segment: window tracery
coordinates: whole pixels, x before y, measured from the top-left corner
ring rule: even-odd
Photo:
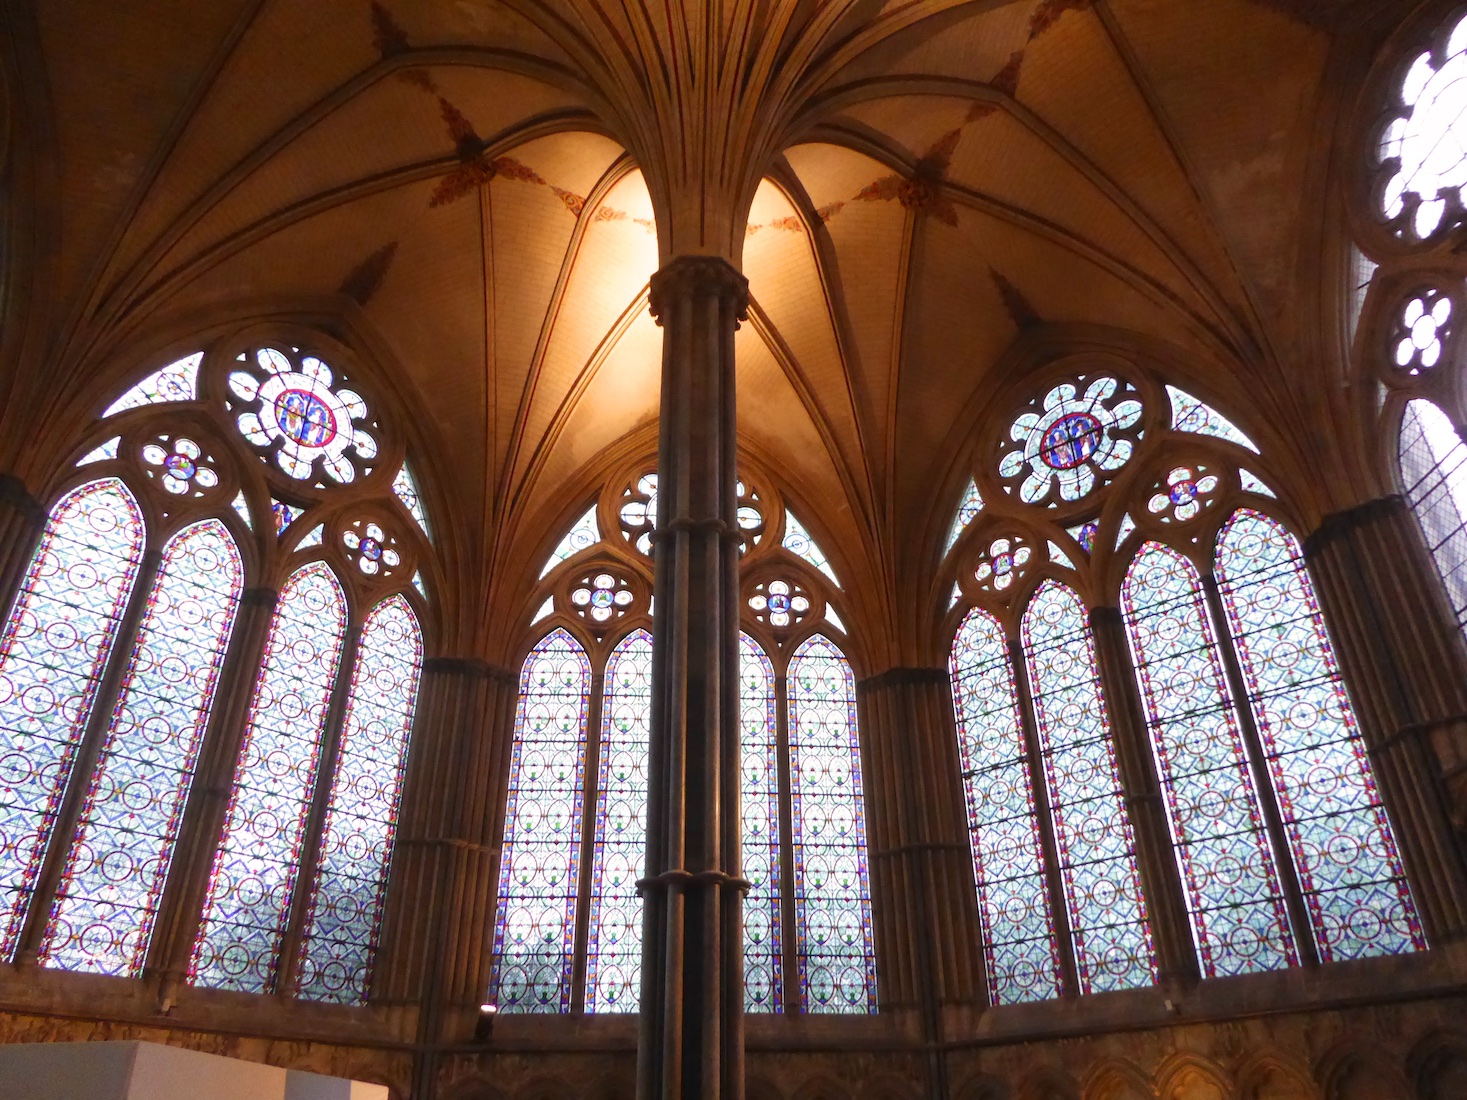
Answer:
[[[489,1000],[502,1012],[637,1011],[642,903],[634,890],[645,848],[646,759],[650,716],[651,590],[648,554],[654,545],[657,475],[644,469],[610,481],[595,505],[583,513],[542,570],[539,586],[526,597],[524,613],[537,640],[523,666],[511,772]],[[746,477],[738,481],[744,630],[740,643],[740,721],[744,875],[752,885],[744,904],[745,1000],[749,1012],[874,1012],[874,962],[853,677],[844,656],[820,624],[846,632],[832,604],[838,596],[828,561],[779,499]],[[553,784],[535,786],[552,756],[543,744],[547,713],[558,714]],[[579,673],[541,687],[548,646],[560,654],[554,667],[569,668],[572,653]],[[799,784],[782,778],[802,759],[806,770]]]
[[[316,463],[323,477],[256,460],[238,428],[240,374],[282,362],[328,387],[334,375],[324,359],[293,346],[252,345],[248,355],[227,340],[149,373],[106,407],[69,490],[60,492],[11,610],[0,646],[0,726],[6,734],[12,796],[4,810],[5,956],[34,958],[49,967],[137,978],[156,948],[154,930],[174,926],[186,952],[194,927],[191,982],[357,1004],[366,1001],[422,652],[421,596],[403,577],[419,558],[411,533],[374,517],[406,503],[391,485],[402,469],[401,442],[383,422],[365,416],[365,401],[338,386],[329,393],[376,434],[350,427],[346,448],[333,450],[310,410],[276,429],[296,428],[295,459]],[[222,833],[188,842],[216,855],[207,881],[177,882],[210,869],[173,858],[184,829],[219,828],[195,812],[200,763],[212,750],[233,779]],[[267,588],[283,579],[262,656],[234,639],[246,587]],[[255,686],[247,714],[225,719],[213,712],[224,681]],[[167,898],[199,897],[207,895],[205,912],[163,914]],[[252,501],[270,504],[271,520],[257,538]],[[359,642],[343,585],[352,589],[363,616]],[[355,465],[349,478],[332,473],[333,455]],[[302,944],[300,959],[283,958],[285,943]],[[30,712],[39,690],[54,702]],[[290,450],[276,439],[267,457]]]

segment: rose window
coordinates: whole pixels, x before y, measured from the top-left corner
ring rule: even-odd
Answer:
[[[812,610],[812,601],[799,584],[780,580],[757,583],[748,601],[748,605],[758,621],[777,628],[784,628],[802,622]]]
[[[1032,557],[1032,549],[1019,538],[1000,538],[991,542],[975,567],[974,576],[981,588],[992,593],[1001,593],[1007,590],[1024,574]]]
[[[1450,298],[1435,289],[1420,293],[1411,299],[1401,313],[1393,338],[1395,365],[1413,376],[1437,366],[1443,352],[1443,342],[1449,333],[1452,304]]]
[[[252,403],[255,408],[237,414],[236,422],[242,434],[255,446],[275,448],[275,462],[284,473],[299,480],[310,480],[318,463],[327,476],[341,485],[353,481],[357,473],[351,454],[358,460],[370,460],[378,454],[375,438],[353,422],[366,421],[369,412],[363,398],[348,388],[333,389],[333,371],[318,358],[306,355],[296,365],[280,350],[269,348],[258,351],[255,360],[263,379],[243,365],[229,375],[229,387],[241,407]]]
[[[1024,503],[1050,503],[1078,501],[1128,462],[1140,437],[1141,403],[1135,398],[1133,386],[1106,376],[1091,381],[1082,395],[1073,382],[1054,387],[1044,397],[1041,409],[1024,411],[1011,426],[1009,437],[1021,446],[1004,454],[998,470],[1010,493],[1016,490]]]
[[[641,476],[632,487],[625,490],[619,512],[619,519],[624,535],[645,556],[652,557],[652,534],[656,521],[658,493],[658,476],[655,471]]]
[[[597,623],[605,623],[625,615],[635,601],[635,594],[628,582],[609,573],[603,572],[582,578],[570,595],[570,600],[578,614]]]
[[[1164,523],[1174,521],[1184,523],[1194,518],[1212,503],[1212,495],[1219,486],[1219,478],[1201,466],[1175,468],[1168,474],[1165,485],[1158,485],[1154,494],[1148,502],[1148,510]]]
[[[388,535],[383,528],[374,522],[358,521],[342,533],[342,540],[349,557],[363,574],[371,576],[381,573],[386,577],[402,560],[396,548],[396,540]]]
[[[190,494],[197,498],[220,483],[215,470],[206,464],[206,459],[199,445],[189,438],[161,436],[158,442],[145,445],[142,449],[142,459],[153,469],[148,471],[149,475],[158,478],[166,491],[176,495]]]
[[[1430,49],[1416,58],[1401,83],[1401,99],[1407,110],[1389,122],[1382,136],[1380,153],[1383,170],[1388,174],[1380,194],[1380,211],[1399,234],[1425,240],[1444,225],[1459,219],[1462,209],[1461,188],[1467,181],[1467,100],[1460,91],[1467,74],[1467,18],[1453,28],[1441,67],[1435,67]]]

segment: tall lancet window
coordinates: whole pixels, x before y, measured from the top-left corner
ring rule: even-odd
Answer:
[[[256,347],[230,335],[213,348],[158,367],[104,406],[62,473],[44,531],[12,604],[0,645],[0,725],[5,795],[0,801],[0,881],[5,958],[125,979],[183,966],[197,984],[361,1005],[369,998],[423,648],[420,617],[427,609],[428,530],[425,503],[403,460],[403,444],[338,370],[304,348]]]
[[[953,696],[991,998],[995,1004],[1149,986],[1159,976],[1150,923],[1157,912],[1186,912],[1203,977],[1243,975],[1317,959],[1324,962],[1419,949],[1425,945],[1392,834],[1296,540],[1271,513],[1278,504],[1254,440],[1211,405],[1138,369],[1115,375],[1064,363],[1008,423],[988,428],[946,536],[938,592],[948,593]],[[1146,793],[1159,783],[1160,809],[1147,836],[1169,827],[1173,850],[1139,860],[1135,813],[1154,813]],[[1160,899],[1149,892],[1179,888],[1180,897]],[[1172,856],[1180,875],[1159,869]]]
[[[642,905],[635,882],[645,874],[647,774],[651,713],[651,569],[657,474],[642,468],[609,485],[596,503],[579,507],[540,573],[539,585],[527,603],[534,642],[523,666],[510,772],[489,998],[502,1012],[636,1012],[639,1006]],[[744,905],[745,1005],[749,1012],[871,1012],[876,1004],[875,966],[854,674],[837,641],[846,631],[831,603],[840,593],[835,564],[774,494],[740,480],[738,513],[745,577],[745,620],[739,650],[743,876],[751,883]]]

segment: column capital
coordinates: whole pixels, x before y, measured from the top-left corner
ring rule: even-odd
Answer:
[[[42,505],[30,492],[22,480],[14,475],[7,473],[0,473],[0,502],[11,506],[33,523],[39,524],[45,520],[46,510]]]
[[[694,296],[717,296],[734,309],[738,321],[746,320],[749,299],[748,280],[728,260],[712,255],[686,255],[673,258],[652,276],[650,283],[649,306],[654,319],[661,325],[675,299]]]
[[[895,667],[858,681],[857,688],[862,691],[881,690],[889,687],[934,685],[947,683],[949,676],[948,670],[944,668],[904,667]]]
[[[479,659],[440,656],[427,658],[423,663],[424,671],[430,673],[461,676],[471,679],[483,679],[502,683],[517,684],[517,678],[512,672]]]
[[[1312,559],[1321,551],[1333,543],[1349,537],[1358,530],[1402,511],[1406,503],[1398,493],[1379,498],[1327,515],[1317,528],[1302,541],[1306,558]]]

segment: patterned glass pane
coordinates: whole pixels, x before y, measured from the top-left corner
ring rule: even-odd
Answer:
[[[1022,619],[1022,636],[1080,985],[1083,994],[1142,986],[1156,981],[1151,936],[1135,858],[1135,843],[1120,784],[1106,708],[1101,695],[1092,640],[1083,604],[1071,589],[1050,580],[1037,589]]]
[[[143,521],[133,497],[118,479],[106,479],[82,486],[64,497],[52,510],[0,642],[0,898],[5,924],[0,937],[0,956],[11,957],[71,767],[139,567],[144,539]]]
[[[1005,634],[995,617],[975,608],[964,621],[955,639],[950,665],[961,760],[991,997],[995,1004],[1040,1000],[1060,996],[1060,967],[1023,729]]]
[[[1453,609],[1461,626],[1467,631],[1467,449],[1449,419],[1437,406],[1426,400],[1412,400],[1405,409],[1399,443],[1399,455],[1403,485],[1445,585]]]
[[[781,906],[778,773],[775,683],[773,668],[761,647],[745,634],[740,636],[742,839],[743,876],[753,884],[743,906],[745,1007],[748,1012],[782,1012]]]
[[[405,598],[396,596],[378,606],[364,623],[346,711],[323,831],[320,859],[306,923],[300,982],[301,996],[350,1004],[365,1002],[387,883],[401,787],[422,662],[421,630]]]
[[[322,738],[345,631],[346,607],[342,589],[328,566],[316,561],[293,574],[281,590],[255,689],[220,846],[215,857],[202,926],[194,948],[190,977],[196,984],[249,992],[271,990],[278,970],[279,953],[299,865],[304,828],[314,788]]]
[[[789,738],[797,945],[802,1007],[810,1013],[866,1013],[875,1011],[876,980],[854,677],[840,650],[818,634],[799,646],[789,667]]]
[[[1219,533],[1217,575],[1242,666],[1253,711],[1323,962],[1423,949],[1426,945],[1390,829],[1296,539],[1277,522],[1255,511],[1240,508]]]
[[[619,644],[608,661],[599,752],[600,760],[589,921],[586,1009],[590,1012],[631,1012],[639,1008],[643,905],[635,886],[645,867],[647,782],[650,719],[652,638],[645,630],[637,630]]]
[[[214,519],[185,529],[168,542],[93,776],[55,902],[40,959],[47,965],[121,976],[140,976],[171,859],[184,805],[242,591],[243,565],[229,533],[220,521]]]
[[[1122,603],[1176,850],[1186,886],[1189,912],[1204,976],[1227,976],[1279,968],[1295,962],[1295,950],[1275,865],[1197,572],[1187,558],[1159,544],[1147,543],[1134,559],[1122,588]]]
[[[144,378],[115,401],[101,414],[106,418],[130,409],[153,404],[190,401],[195,399],[198,368],[204,353],[195,353],[166,366]]]
[[[523,665],[511,763],[489,998],[503,1012],[565,1012],[570,1009],[575,913],[581,841],[587,712],[592,673],[584,651],[569,633],[557,628],[533,649]]]

